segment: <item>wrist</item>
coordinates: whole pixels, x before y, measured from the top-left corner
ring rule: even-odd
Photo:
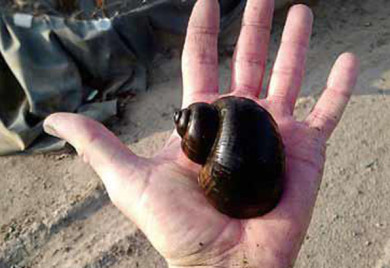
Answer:
[[[256,243],[254,247],[239,247],[226,251],[222,254],[214,254],[206,255],[196,256],[192,255],[185,258],[167,260],[168,267],[171,268],[226,268],[232,267],[243,268],[292,268],[299,251],[299,247],[295,245],[289,244],[286,240],[285,247],[275,249],[270,246],[262,246]]]
[[[258,260],[253,261],[243,258],[239,259],[235,259],[225,260],[221,262],[210,265],[209,264],[201,265],[196,265],[191,264],[183,265],[171,265],[168,263],[168,268],[222,268],[220,267],[227,268],[231,267],[244,268],[292,268],[294,265],[294,261],[286,260],[282,258],[278,259],[268,260]]]

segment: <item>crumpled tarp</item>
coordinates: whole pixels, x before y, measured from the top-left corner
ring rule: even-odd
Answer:
[[[24,12],[0,8],[0,155],[24,152],[38,152],[61,148],[66,143],[43,134],[42,123],[45,117],[54,112],[74,112],[84,114],[103,122],[117,113],[115,97],[117,93],[138,90],[145,90],[147,86],[147,69],[159,47],[159,43],[154,34],[155,30],[162,30],[180,34],[185,32],[191,11],[196,0],[130,0],[110,3],[96,10],[96,3],[106,3],[98,0],[78,0],[78,8],[65,15],[58,14],[58,7],[45,2],[44,11],[34,15]],[[246,0],[220,0],[222,18],[221,26],[222,30],[241,13]]]

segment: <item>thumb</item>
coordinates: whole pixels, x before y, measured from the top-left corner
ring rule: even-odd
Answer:
[[[123,195],[135,198],[139,197],[140,190],[145,185],[142,176],[139,176],[146,165],[146,160],[138,157],[131,152],[116,136],[101,124],[89,118],[80,115],[65,113],[58,113],[50,116],[44,121],[44,130],[49,134],[65,140],[71,144],[83,158],[85,162],[89,163],[102,180],[112,201],[119,206]]]

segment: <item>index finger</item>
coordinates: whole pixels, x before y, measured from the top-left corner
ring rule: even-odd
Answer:
[[[187,32],[182,59],[183,85],[183,107],[187,106],[191,103],[198,101],[204,101],[211,100],[218,95],[218,44],[219,22],[219,5],[217,0],[198,0],[195,5],[188,25]]]

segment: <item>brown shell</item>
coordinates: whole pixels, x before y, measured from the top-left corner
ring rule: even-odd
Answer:
[[[200,117],[192,116],[188,120],[187,129],[198,133],[190,135],[186,131],[183,136],[182,147],[186,155],[207,151],[208,155],[199,161],[203,166],[199,175],[199,183],[211,204],[221,212],[235,218],[250,218],[262,215],[272,210],[277,204],[281,196],[285,167],[285,157],[283,143],[276,123],[268,112],[252,100],[239,97],[224,97],[209,105],[211,110],[218,110],[218,120],[204,115]],[[192,137],[203,137],[204,131],[209,136],[216,136],[209,149],[198,148],[203,146],[204,142],[192,141]],[[197,103],[191,105],[188,109],[197,109]],[[198,119],[204,120],[208,123],[198,123]],[[211,129],[207,130],[199,126],[206,126]],[[213,121],[218,127],[211,126]],[[208,106],[201,104],[203,109]],[[211,135],[212,130],[217,132]],[[194,160],[194,155],[189,158]]]

